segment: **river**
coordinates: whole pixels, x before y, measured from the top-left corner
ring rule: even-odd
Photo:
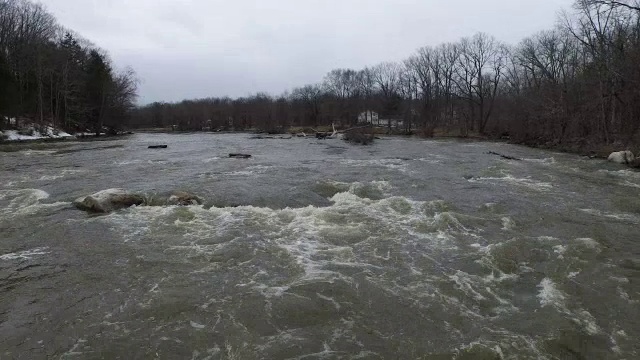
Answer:
[[[515,359],[630,359],[640,357],[640,173],[604,161],[498,143],[386,138],[370,146],[353,146],[338,140],[295,139],[250,139],[248,134],[139,134],[119,140],[54,144],[48,149],[0,153],[0,359],[11,359]],[[110,188],[122,188],[150,196],[182,189],[206,199],[204,207],[139,206],[96,217],[71,207],[72,199]],[[232,151],[253,154],[251,159],[227,159]],[[517,162],[488,154],[489,150],[523,159]],[[168,149],[146,149],[150,144],[168,144]]]

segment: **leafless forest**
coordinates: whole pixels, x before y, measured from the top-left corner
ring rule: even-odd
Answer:
[[[123,127],[135,106],[137,84],[133,70],[115,71],[107,53],[72,31],[60,26],[54,17],[42,5],[23,0],[0,0],[0,130],[13,125],[9,118],[32,122],[42,125],[49,124],[68,130],[100,130],[105,126],[114,129]]]
[[[482,33],[451,43],[422,47],[403,62],[387,62],[362,69],[334,69],[318,83],[306,85],[277,96],[262,93],[242,98],[209,98],[170,103],[155,103],[135,108],[136,83],[133,71],[115,72],[106,54],[79,36],[57,25],[54,18],[41,7],[22,0],[0,0],[0,114],[55,122],[65,127],[84,126],[88,127],[171,128],[184,131],[257,129],[276,132],[289,127],[350,126],[367,121],[372,113],[400,125],[392,129],[388,121],[389,131],[430,136],[434,135],[506,137],[517,143],[556,146],[570,144],[587,147],[591,144],[635,144],[640,124],[640,1],[577,0],[573,7],[560,14],[556,28],[539,32],[514,45],[504,43],[490,35]]]

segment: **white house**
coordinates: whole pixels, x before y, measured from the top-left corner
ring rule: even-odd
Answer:
[[[378,113],[370,110],[363,112],[358,116],[358,123],[367,123],[375,126],[384,127],[401,128],[404,126],[404,122],[401,116],[390,116],[382,118],[380,116]]]
[[[358,123],[365,123],[377,125],[379,121],[379,114],[376,112],[369,110],[359,114],[358,119]]]

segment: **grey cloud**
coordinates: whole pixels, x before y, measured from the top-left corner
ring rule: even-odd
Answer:
[[[280,93],[293,87],[320,81],[327,72],[336,67],[360,68],[389,60],[398,61],[407,57],[419,47],[453,41],[480,31],[487,32],[506,42],[516,43],[525,36],[554,26],[558,10],[571,6],[572,0],[483,0],[438,1],[434,0],[273,0],[269,1],[247,0],[224,1],[190,0],[106,0],[49,0],[44,3],[58,18],[62,24],[76,31],[110,52],[117,67],[132,66],[141,78],[141,102],[180,100],[184,98],[214,96],[242,96],[260,91]]]

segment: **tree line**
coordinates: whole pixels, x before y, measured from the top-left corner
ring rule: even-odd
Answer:
[[[99,133],[106,127],[115,131],[125,126],[136,104],[137,81],[132,69],[117,71],[110,60],[108,54],[77,34],[59,25],[53,15],[40,4],[24,0],[0,0],[0,129],[16,125],[9,119],[25,119],[39,126],[52,126],[68,130],[83,131],[90,130]]]
[[[170,103],[153,103],[137,109],[131,124],[140,127],[174,127],[180,130],[219,129],[223,130],[276,129],[292,126],[315,127],[323,125],[352,126],[367,119],[373,112],[383,119],[400,119],[401,128],[395,131],[417,132],[430,137],[437,131],[463,136],[478,134],[490,136],[508,136],[514,141],[532,144],[578,142],[612,143],[633,141],[640,125],[640,6],[637,1],[577,0],[571,9],[559,16],[557,26],[524,39],[517,45],[508,45],[487,34],[480,33],[453,43],[422,47],[404,61],[384,63],[358,70],[338,69],[329,72],[320,83],[303,86],[277,96],[262,93],[242,98],[211,98]]]

